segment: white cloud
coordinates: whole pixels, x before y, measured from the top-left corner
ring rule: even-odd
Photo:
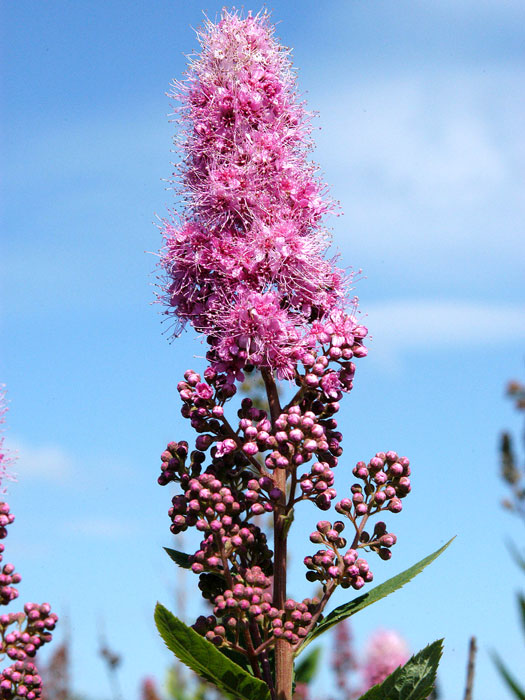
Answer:
[[[466,346],[480,344],[492,346],[504,343],[521,341],[525,339],[525,307],[517,305],[493,305],[456,301],[424,301],[402,300],[380,304],[371,304],[367,306],[367,316],[363,321],[368,327],[373,340],[371,346],[373,354],[412,349],[426,349],[430,350],[446,346]]]
[[[13,469],[20,481],[27,478],[51,482],[67,481],[75,471],[75,461],[72,455],[59,446],[51,445],[34,446],[17,440],[10,440],[9,446],[11,451],[16,458]]]
[[[522,195],[525,170],[525,137],[521,124],[525,101],[522,89],[523,69],[509,65],[503,68],[484,70],[444,69],[438,72],[413,70],[409,73],[378,77],[368,76],[366,82],[348,81],[346,90],[338,88],[337,93],[324,90],[316,94],[316,104],[321,110],[322,130],[317,139],[320,146],[316,154],[329,180],[335,179],[334,193],[340,199],[349,218],[344,222],[359,238],[359,247],[377,250],[378,242],[393,255],[401,258],[416,243],[421,250],[456,250],[461,244],[471,248],[476,255],[497,237],[497,247],[515,260],[516,248],[524,243],[517,231],[525,213],[525,204]]]

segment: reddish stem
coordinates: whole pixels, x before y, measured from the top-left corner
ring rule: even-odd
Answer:
[[[281,497],[274,510],[274,595],[273,604],[278,610],[283,610],[286,599],[287,553],[286,486],[287,474],[286,469],[275,469],[274,474],[275,486],[281,490]],[[275,683],[277,700],[292,700],[293,652],[291,644],[287,640],[277,639],[275,646]],[[276,421],[281,413],[281,408],[276,385],[272,373],[269,369],[262,369],[261,373],[265,384],[272,423]]]

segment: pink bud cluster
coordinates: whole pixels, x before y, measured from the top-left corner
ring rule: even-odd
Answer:
[[[22,661],[29,657],[33,657],[41,646],[52,639],[50,632],[54,629],[58,618],[51,610],[49,604],[45,603],[41,605],[27,602],[24,607],[25,615],[20,613],[0,615],[0,632],[3,642],[2,650],[10,659]],[[21,624],[26,620],[25,630],[21,628]],[[14,624],[18,625],[16,629],[8,630]]]
[[[6,656],[15,663],[0,672],[0,699],[26,698],[32,700],[40,697],[42,693],[42,682],[35,665],[30,659],[34,657],[41,646],[50,641],[52,637],[50,633],[55,627],[58,618],[51,610],[49,604],[25,603],[24,612],[14,613],[5,613],[0,615],[0,656]],[[21,580],[20,574],[16,573],[14,565],[8,563],[3,565],[0,574],[0,605],[7,605],[19,596],[15,587]],[[0,502],[0,540],[5,539],[8,533],[7,528],[13,523],[15,518],[6,502]],[[0,434],[0,479],[7,475],[6,468],[11,459],[3,448],[4,436]],[[5,393],[0,386],[0,424],[4,423],[4,417],[6,410]],[[0,564],[6,547],[0,542]]]
[[[0,699],[5,700],[11,700],[21,698],[25,698],[31,700],[41,697],[42,693],[42,680],[35,665],[30,661],[18,661],[0,674]]]
[[[294,477],[298,493],[290,497],[290,505],[309,499],[322,510],[327,510],[336,496],[333,471],[342,453],[340,433],[333,415],[339,410],[338,395],[327,397],[321,385],[314,388],[299,376],[298,381],[300,402],[291,404],[272,421],[266,411],[255,407],[250,399],[244,398],[238,411],[238,430],[234,430],[227,420],[215,381],[217,374],[205,374],[204,382],[198,373],[188,370],[178,388],[183,403],[182,412],[198,433],[194,449],[190,454],[187,443],[170,443],[161,456],[160,484],[178,482],[183,492],[173,496],[170,510],[171,530],[175,535],[193,526],[205,536],[191,559],[192,571],[201,576],[201,591],[214,605],[215,618],[206,626],[205,634],[216,643],[234,643],[232,630],[240,625],[258,624],[263,637],[283,638],[296,645],[303,632],[302,625],[291,627],[285,609],[271,608],[269,592],[257,602],[236,597],[243,586],[249,586],[246,577],[253,567],[260,568],[264,589],[270,585],[272,562],[265,535],[251,520],[255,516],[273,512],[285,495],[277,486],[273,473],[280,468]],[[409,460],[392,452],[378,453],[368,463],[358,462],[352,473],[362,482],[351,485],[351,498],[344,498],[336,504],[336,511],[352,521],[356,533],[350,548],[342,534],[344,523],[321,521],[310,540],[325,547],[305,559],[308,580],[358,590],[374,579],[368,563],[357,551],[361,548],[375,552],[383,559],[389,559],[397,536],[387,532],[384,522],[377,522],[371,536],[364,528],[369,517],[385,510],[395,513],[401,511],[401,501],[410,491]],[[320,371],[326,373],[328,362],[317,362]],[[208,453],[212,463],[204,469]],[[202,619],[196,629],[203,629]],[[308,470],[298,474],[306,465]]]
[[[245,585],[238,583],[215,598],[214,615],[199,617],[193,628],[204,635],[209,641],[218,646],[232,638],[236,638],[243,623],[247,625],[255,622],[262,639],[267,642],[269,638],[283,639],[294,645],[307,635],[308,627],[319,608],[320,601],[318,598],[308,599],[298,602],[288,598],[284,605],[284,609],[280,610],[272,605],[272,593],[268,590],[271,585],[271,580],[260,577],[258,585]]]
[[[0,605],[6,605],[13,600],[18,597],[18,590],[12,585],[20,583],[21,579],[20,574],[16,573],[14,565],[9,563],[3,565],[0,574]],[[10,511],[8,504],[3,501],[0,505],[0,539],[4,539],[7,535],[7,526],[11,524],[14,520],[14,516]],[[3,544],[0,544],[0,564],[3,560],[3,553],[5,548]]]
[[[15,572],[15,568],[13,564],[8,563],[2,567],[0,575],[0,604],[6,605],[13,600],[18,597],[18,591],[14,588],[13,584],[18,584],[21,580],[21,575]]]
[[[309,581],[314,581],[318,580],[325,583],[331,580],[343,588],[353,587],[357,591],[367,583],[373,580],[373,575],[366,560],[358,557],[358,551],[351,547],[343,554],[339,551],[346,546],[347,542],[341,535],[345,527],[344,522],[338,521],[332,524],[327,521],[320,521],[317,525],[317,529],[310,536],[310,541],[316,544],[323,544],[329,548],[320,550],[312,556],[307,556],[304,561],[305,565],[309,570],[306,576]]]
[[[314,615],[318,615],[320,603],[320,599],[315,597],[312,599],[305,599],[301,602],[297,602],[292,599],[286,600],[284,608],[284,615],[273,621],[274,631],[274,636],[284,639],[292,644],[296,644],[306,636]]]
[[[406,457],[398,457],[397,452],[377,453],[368,464],[359,461],[353,470],[353,475],[364,482],[364,487],[359,484],[355,484],[351,487],[352,497],[344,499],[337,504],[336,510],[352,518],[373,514],[385,510],[395,513],[401,512],[403,506],[401,500],[408,495],[411,489],[410,478],[410,463]]]
[[[16,613],[7,613],[0,615],[0,653],[17,662],[0,673],[0,688],[3,693],[0,697],[16,697],[15,688],[20,696],[26,697],[30,700],[40,696],[40,678],[37,674],[33,664],[28,664],[28,659],[34,657],[41,646],[50,641],[52,637],[50,633],[54,628],[58,619],[47,603],[40,605],[33,603],[25,603],[24,612]],[[0,605],[7,605],[18,596],[18,592],[12,585],[21,582],[21,576],[15,573],[13,564],[5,564],[0,575]],[[6,526],[14,521],[14,516],[10,513],[9,506],[4,501],[0,506],[0,539],[8,536]],[[4,694],[10,689],[14,690],[11,696]],[[1,544],[1,553],[5,549]]]

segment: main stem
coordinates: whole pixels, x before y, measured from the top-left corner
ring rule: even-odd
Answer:
[[[282,495],[274,510],[274,585],[273,604],[278,610],[283,610],[286,599],[287,553],[286,486],[287,473],[286,469],[275,469],[274,476],[276,487],[280,489]],[[277,640],[275,647],[275,684],[277,700],[292,700],[293,652],[291,644],[285,640]],[[276,385],[271,371],[267,369],[261,369],[262,376],[265,383],[272,422],[274,424],[281,412],[281,408]]]

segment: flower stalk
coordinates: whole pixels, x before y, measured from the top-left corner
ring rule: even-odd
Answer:
[[[161,258],[162,299],[178,333],[188,323],[207,340],[208,348],[204,375],[188,369],[177,387],[182,404],[181,412],[197,433],[193,450],[186,441],[169,443],[161,458],[160,485],[174,483],[178,488],[169,511],[173,535],[195,527],[204,538],[189,560],[203,596],[213,608],[213,614],[199,617],[193,628],[221,650],[230,649],[243,654],[255,677],[264,679],[273,700],[292,700],[293,656],[318,622],[336,587],[359,589],[374,579],[367,560],[357,554],[360,548],[387,560],[397,539],[380,520],[371,534],[364,529],[370,517],[386,511],[397,514],[410,488],[408,459],[391,452],[378,452],[368,463],[358,462],[353,471],[357,481],[334,507],[342,520],[320,520],[309,541],[324,547],[304,560],[307,579],[323,586],[323,596],[296,601],[287,596],[287,541],[295,507],[304,502],[325,512],[335,503],[334,472],[343,453],[336,418],[342,396],[352,390],[357,360],[366,356],[367,329],[358,322],[356,299],[350,297],[351,277],[326,257],[330,238],[322,219],[333,208],[315,165],[307,159],[312,145],[310,117],[298,96],[288,50],[278,44],[267,14],[247,15],[224,11],[218,24],[208,22],[199,34],[201,52],[192,59],[185,81],[174,83],[181,154],[173,182],[185,208],[162,224],[165,243]],[[237,404],[237,419],[226,414],[242,381],[257,374],[264,381],[269,411],[259,408],[250,397]],[[294,398],[282,408],[277,383],[284,380],[297,386]],[[273,552],[257,516],[273,514]],[[356,530],[350,548],[344,536],[346,518]]]

